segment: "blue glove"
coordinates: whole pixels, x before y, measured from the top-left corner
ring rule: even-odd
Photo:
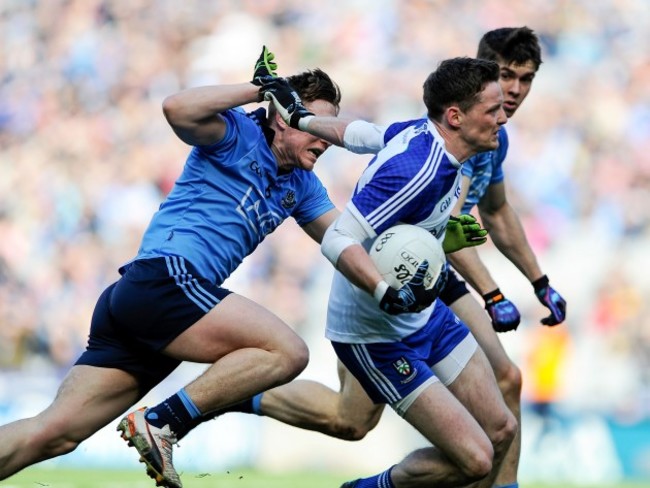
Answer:
[[[379,304],[381,310],[389,314],[394,315],[405,313],[414,313],[422,311],[433,303],[437,297],[440,290],[445,286],[443,282],[439,287],[439,282],[447,277],[444,269],[438,281],[433,287],[427,290],[424,286],[424,279],[428,267],[428,263],[425,259],[417,269],[411,280],[406,283],[398,290],[389,286],[383,296]]]
[[[537,297],[541,304],[549,309],[551,313],[549,316],[542,319],[540,321],[543,325],[552,326],[562,323],[565,319],[566,315],[566,301],[550,286],[548,277],[545,275],[532,283]]]
[[[520,323],[521,317],[519,312],[515,305],[503,295],[499,289],[497,289],[482,296],[485,302],[485,308],[491,318],[493,327],[496,332],[504,332],[516,330]]]

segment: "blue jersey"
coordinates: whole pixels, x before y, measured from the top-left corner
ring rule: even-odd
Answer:
[[[431,121],[425,119],[393,124],[387,128],[384,134],[385,146],[369,164],[360,178],[348,207],[365,224],[368,235],[372,237],[399,222],[421,226],[429,231],[439,239],[443,239],[448,219],[460,193],[460,163],[446,152],[444,142]],[[347,343],[393,342],[411,335],[426,324],[435,304],[427,312],[390,315],[381,310],[372,296],[349,282],[340,272],[336,272],[333,279],[327,314],[326,337],[332,341]],[[368,250],[373,239],[369,238],[363,244]]]
[[[481,199],[485,194],[489,185],[499,183],[503,181],[504,177],[502,166],[507,154],[509,143],[507,133],[505,127],[501,127],[498,135],[499,145],[496,150],[476,154],[463,163],[462,168],[462,175],[470,178],[470,184],[468,193],[460,213],[469,214],[473,208]]]
[[[265,126],[265,110],[260,109],[248,114],[238,110],[230,110],[223,113],[227,127],[225,136],[220,142],[207,146],[197,146],[192,149],[182,172],[172,190],[153,217],[145,233],[136,259],[164,256],[183,256],[207,279],[219,285],[239,266],[244,258],[254,251],[260,242],[290,215],[302,226],[314,220],[334,207],[319,179],[311,172],[296,168],[288,173],[278,174],[278,165],[270,147],[273,132]]]

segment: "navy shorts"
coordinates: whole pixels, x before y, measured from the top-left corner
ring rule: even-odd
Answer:
[[[398,342],[355,344],[349,344],[331,341],[336,353],[342,362],[359,381],[373,402],[393,405],[402,400],[424,383],[439,379],[446,385],[450,384],[462,370],[475,350],[475,341],[466,325],[461,322],[448,307],[438,301],[426,325],[416,332]]]
[[[459,279],[457,272],[447,265],[447,281],[444,288],[439,295],[440,301],[441,299],[448,307],[461,297],[469,293],[465,282]]]
[[[123,369],[139,378],[143,395],[165,378],[182,362],[164,355],[160,351],[188,328],[199,320],[231,292],[224,288],[216,286],[200,276],[194,267],[182,257],[169,256],[135,261],[121,269],[122,277],[106,289],[99,298],[93,313],[87,348],[75,364]]]

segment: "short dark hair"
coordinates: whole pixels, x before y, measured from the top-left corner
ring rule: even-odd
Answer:
[[[537,71],[542,63],[541,54],[541,50],[538,38],[534,31],[525,26],[524,27],[508,28],[510,27],[496,29],[485,33],[481,39],[478,47],[477,58],[485,59],[495,61],[501,60],[507,64],[511,64],[522,65],[531,60]]]
[[[445,60],[440,63],[435,71],[428,76],[423,87],[423,99],[430,119],[439,121],[447,108],[456,104],[464,113],[479,101],[480,94],[488,83],[499,81],[499,65],[493,61],[464,57],[459,57]]]
[[[304,103],[308,103],[318,100],[322,100],[330,103],[335,106],[337,114],[338,113],[341,99],[341,93],[339,88],[325,72],[318,68],[287,77],[287,81],[296,91]]]

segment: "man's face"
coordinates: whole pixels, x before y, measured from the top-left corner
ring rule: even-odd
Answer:
[[[463,122],[461,128],[462,132],[462,136],[469,147],[474,153],[493,150],[498,147],[498,134],[500,126],[507,122],[507,117],[503,106],[504,98],[500,86],[497,82],[493,82],[486,85],[480,96],[480,101],[473,106],[468,111],[464,113]]]
[[[309,171],[313,170],[317,159],[331,144],[306,132],[301,131],[297,129],[287,128],[284,139],[284,153],[281,159],[283,162],[281,169],[287,170],[293,167],[297,167]],[[318,116],[337,116],[336,108],[331,103],[321,100],[316,101],[304,104],[307,109]]]
[[[536,71],[535,65],[530,60],[520,65],[512,63],[507,64],[499,58],[498,62],[500,69],[500,76],[499,83],[504,95],[504,109],[508,117],[512,116],[529,93]]]

